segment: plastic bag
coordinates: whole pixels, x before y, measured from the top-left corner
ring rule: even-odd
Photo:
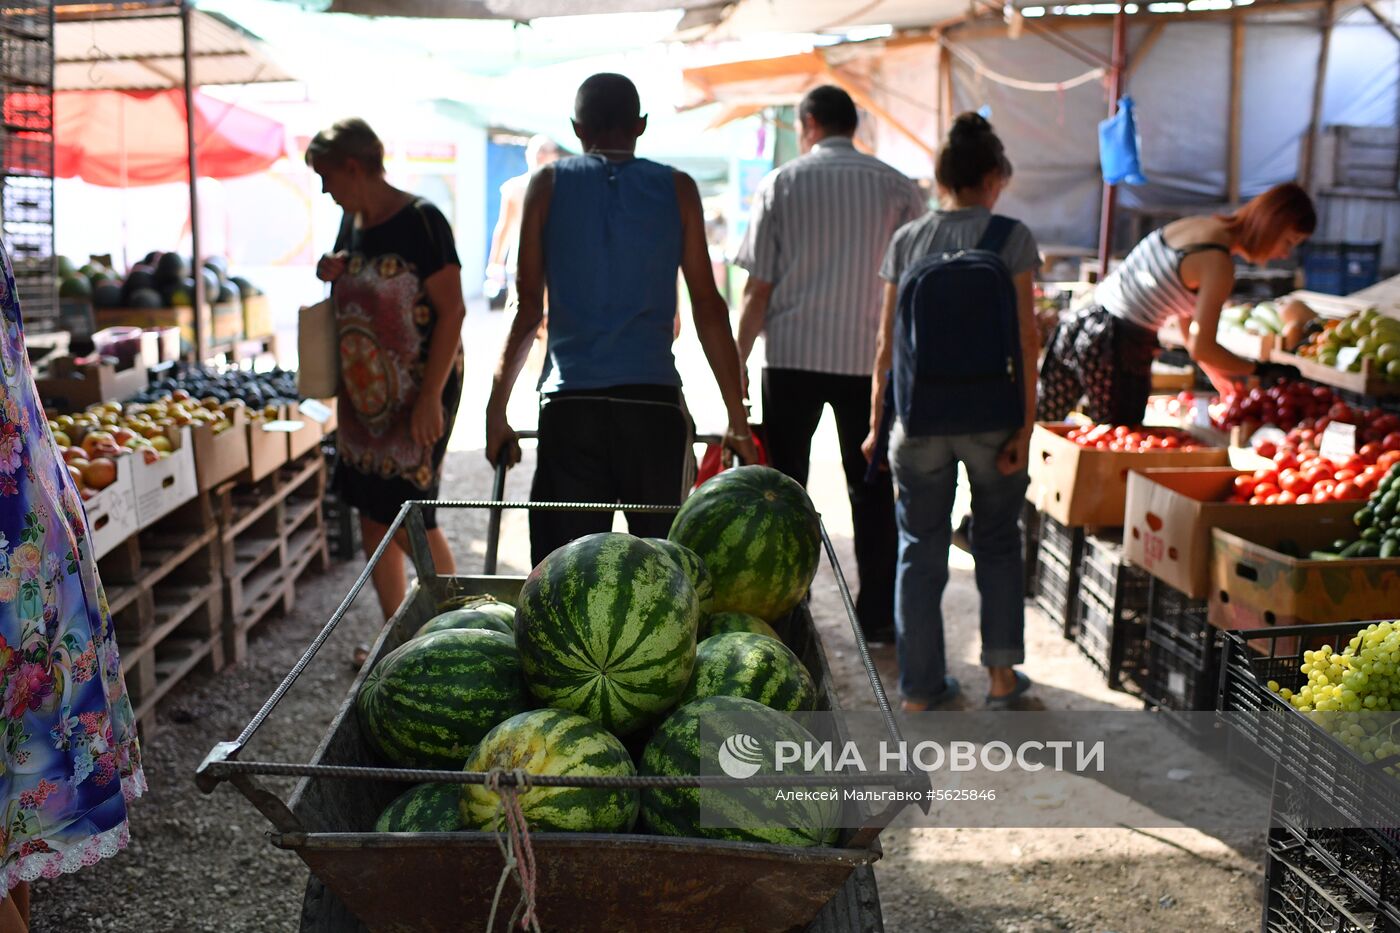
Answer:
[[[722,459],[722,444],[712,444],[707,445],[704,453],[697,467],[695,486],[697,488],[709,479],[717,475],[725,469]],[[762,427],[755,425],[750,425],[750,432],[758,453],[758,465],[769,465],[765,447],[761,437]]]
[[[1115,185],[1122,183],[1141,185],[1148,183],[1141,171],[1138,137],[1133,112],[1133,103],[1131,97],[1123,97],[1114,116],[1099,123],[1099,142],[1102,173],[1106,183]]]

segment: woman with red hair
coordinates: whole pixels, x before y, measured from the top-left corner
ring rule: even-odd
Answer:
[[[1270,366],[1239,358],[1217,342],[1219,316],[1235,285],[1234,256],[1256,264],[1285,258],[1316,229],[1316,215],[1311,199],[1301,187],[1289,182],[1264,191],[1233,214],[1184,217],[1146,236],[1095,290],[1092,303],[1056,327],[1040,369],[1038,420],[1061,420],[1084,401],[1082,411],[1095,422],[1134,425],[1142,421],[1151,385],[1150,367],[1157,347],[1157,330],[1174,317],[1179,320],[1191,358],[1218,384],[1253,373],[1267,377]]]

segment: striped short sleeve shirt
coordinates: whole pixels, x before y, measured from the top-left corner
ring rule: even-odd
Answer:
[[[774,285],[764,324],[767,366],[846,375],[871,374],[882,299],[881,260],[895,230],[926,212],[926,198],[911,180],[884,162],[856,151],[848,138],[823,139],[809,152],[768,176],[755,194],[748,230],[735,262],[755,278]]]

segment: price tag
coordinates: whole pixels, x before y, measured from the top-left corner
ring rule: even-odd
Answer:
[[[1361,355],[1361,351],[1360,347],[1354,346],[1340,348],[1337,353],[1335,368],[1344,371],[1351,371],[1352,366],[1357,363]]]
[[[323,426],[332,415],[332,410],[322,402],[312,399],[306,399],[299,404],[299,410],[301,414]]]
[[[1356,453],[1356,429],[1353,425],[1332,421],[1324,431],[1320,446],[1320,452],[1322,456],[1335,462],[1345,461]]]
[[[267,421],[263,426],[264,432],[271,432],[292,433],[302,429],[306,425],[301,421],[283,420]]]

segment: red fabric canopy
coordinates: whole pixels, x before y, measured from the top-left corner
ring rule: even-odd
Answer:
[[[91,184],[109,187],[143,186],[188,181],[185,104],[182,90],[148,92],[84,91],[57,92],[54,96],[55,171],[58,177],[78,177]],[[229,179],[266,170],[285,154],[285,128],[277,121],[195,92],[195,135],[199,176]]]

